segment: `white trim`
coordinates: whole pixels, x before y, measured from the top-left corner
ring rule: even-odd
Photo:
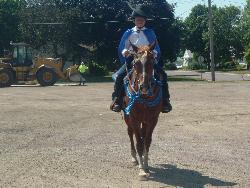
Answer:
[[[136,31],[135,32],[139,30],[144,31],[146,28],[147,27],[139,28],[136,26],[132,28],[132,31]]]
[[[122,52],[122,54],[125,58],[125,52],[129,50],[125,48]]]

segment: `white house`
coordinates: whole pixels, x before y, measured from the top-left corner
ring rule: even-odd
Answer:
[[[186,50],[183,57],[184,61],[183,62],[183,67],[187,67],[188,66],[190,62],[192,62],[193,57],[193,53],[189,50]]]

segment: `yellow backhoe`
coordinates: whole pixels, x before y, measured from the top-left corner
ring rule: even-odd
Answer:
[[[56,58],[41,58],[37,57],[33,58],[32,55],[32,49],[29,44],[21,43],[11,43],[13,50],[9,54],[5,54],[4,58],[0,58],[0,87],[8,87],[17,82],[18,81],[30,81],[37,80],[41,86],[51,86],[55,84],[58,79],[71,80],[71,77],[75,77],[73,81],[77,81],[79,79],[75,79],[76,75],[78,77],[80,76],[77,69],[78,67],[77,65],[71,66],[68,69],[64,70],[63,69],[64,64],[61,58],[54,59]]]

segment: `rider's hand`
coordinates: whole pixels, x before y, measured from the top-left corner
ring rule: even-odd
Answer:
[[[130,54],[130,53],[127,49],[124,53],[124,56],[127,58]]]

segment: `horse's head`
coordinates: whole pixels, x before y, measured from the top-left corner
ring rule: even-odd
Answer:
[[[139,87],[138,88],[141,92],[143,95],[147,95],[148,91],[150,88],[153,75],[154,59],[154,54],[153,49],[155,48],[156,42],[155,42],[148,46],[139,47],[139,48],[133,45],[132,46],[135,53],[134,56],[134,64],[133,64],[136,76],[135,77],[137,83]]]

